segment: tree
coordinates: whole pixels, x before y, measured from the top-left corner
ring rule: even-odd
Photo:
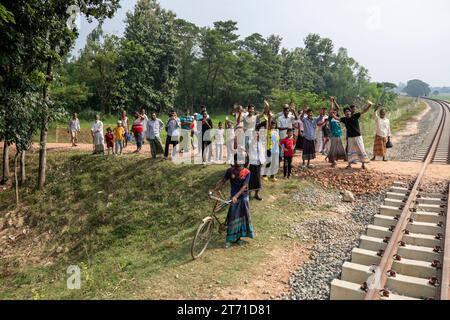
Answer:
[[[308,58],[304,49],[302,48],[296,48],[291,51],[284,49],[281,52],[282,73],[281,86],[284,90],[293,89],[300,91],[309,91],[314,89],[314,79],[315,75],[312,69],[312,62]]]
[[[232,89],[236,87],[236,66],[238,59],[234,53],[238,48],[238,40],[239,36],[235,33],[237,29],[237,23],[233,21],[220,21],[214,23],[214,28],[204,28],[201,30],[199,47],[202,53],[199,63],[201,72],[199,76],[203,85],[201,97],[201,103],[214,106],[230,105],[232,100]]]
[[[11,22],[6,25],[5,36],[1,37],[0,44],[2,49],[0,60],[2,64],[1,73],[2,84],[8,93],[18,92],[37,91],[36,87],[28,84],[41,83],[40,89],[43,102],[41,106],[41,114],[38,188],[42,188],[45,182],[46,164],[46,147],[48,126],[50,122],[58,112],[58,107],[51,102],[49,91],[50,85],[54,78],[54,68],[70,50],[77,36],[76,26],[72,25],[75,7],[89,19],[93,17],[101,20],[107,17],[111,17],[117,8],[119,0],[89,0],[79,1],[75,0],[42,2],[38,0],[18,0],[6,3],[5,8],[14,16],[15,24]],[[32,76],[43,81],[30,81]]]
[[[305,105],[312,109],[316,111],[323,107],[325,107],[329,104],[329,100],[314,93],[308,92],[299,92],[293,89],[286,90],[274,89],[271,95],[271,103],[276,111],[281,111],[283,105],[287,103],[291,104],[292,103],[296,105],[299,112]]]
[[[175,99],[178,79],[178,62],[180,43],[177,34],[175,16],[172,12],[162,9],[155,0],[138,0],[134,12],[127,14],[125,34],[122,45],[120,70],[124,73],[124,94],[128,97],[127,104],[136,108],[143,106],[159,111],[166,110],[172,107]]]
[[[114,35],[104,34],[102,28],[102,22],[89,34],[85,47],[81,51],[79,57],[75,59],[70,63],[66,61],[59,72],[61,76],[59,80],[52,88],[54,99],[65,105],[67,109],[76,112],[93,108],[101,111],[106,114],[111,114],[111,112],[123,107],[123,100],[125,100],[121,94],[123,86],[122,74],[118,71],[119,63],[120,39]]]
[[[201,85],[198,78],[199,71],[199,49],[198,51],[200,30],[196,25],[181,19],[176,19],[176,28],[177,36],[180,42],[179,62],[178,85],[175,103],[176,106],[180,106],[194,108],[195,105],[200,103],[198,94]]]
[[[7,111],[4,114],[5,124],[2,135],[6,144],[10,145],[15,144],[16,152],[14,159],[14,169],[16,196],[16,203],[19,203],[19,184],[17,170],[17,164],[19,159],[21,159],[21,185],[25,180],[25,166],[23,158],[26,150],[31,146],[33,136],[40,126],[40,114],[43,110],[42,105],[43,101],[40,97],[38,93],[30,92],[23,93],[14,91],[12,92],[4,92],[1,98],[0,103],[5,106]]]
[[[317,34],[310,34],[304,39],[305,49],[305,54],[310,63],[313,74],[313,78],[314,92],[318,93],[326,91],[330,75],[330,67],[333,60],[333,56],[334,44],[330,39],[326,38],[322,38]]]
[[[281,60],[279,55],[282,39],[274,35],[265,38],[258,34],[253,34],[242,41],[239,52],[241,57],[240,62],[241,63],[237,69],[237,79],[245,81],[247,86],[251,90],[241,93],[241,97],[245,99],[248,103],[262,103],[265,96],[269,96],[273,90],[279,86],[281,78]],[[248,69],[246,74],[242,71]]]
[[[405,92],[410,96],[415,97],[426,96],[430,94],[431,90],[429,84],[417,79],[412,80],[408,81],[407,85],[403,90],[403,92]]]

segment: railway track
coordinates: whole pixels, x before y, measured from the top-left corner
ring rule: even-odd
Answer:
[[[450,293],[450,184],[446,193],[427,193],[420,188],[428,166],[432,163],[449,164],[450,134],[450,104],[434,99],[441,107],[434,137],[430,137],[429,146],[425,150],[421,161],[423,162],[419,175],[411,186],[397,181],[389,191],[379,212],[375,217],[373,225],[369,225],[365,235],[361,236],[359,246],[352,250],[351,261],[344,263],[340,278],[332,281],[330,299],[335,300],[409,300],[420,299],[449,300]]]
[[[426,157],[430,150],[432,143],[433,138],[437,135],[440,127],[443,126],[442,134],[440,135],[439,140],[438,147],[433,155],[432,162],[434,164],[450,164],[450,104],[446,101],[431,99],[427,99],[432,103],[436,103],[439,107],[439,114],[436,122],[434,127],[432,131],[435,135],[430,135],[425,141],[423,145],[417,152],[413,157],[412,161],[419,162],[424,162]]]

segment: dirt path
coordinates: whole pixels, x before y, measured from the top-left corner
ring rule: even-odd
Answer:
[[[309,248],[294,241],[291,246],[272,249],[269,253],[269,258],[260,264],[255,266],[257,275],[248,277],[239,284],[230,289],[230,288],[211,287],[198,297],[198,299],[241,300],[263,300],[281,298],[287,295],[290,291],[289,282],[289,278],[292,271],[297,269],[301,265],[309,259]]]
[[[432,110],[429,104],[427,102],[426,105],[426,109],[420,114],[412,118],[407,122],[406,127],[402,130],[396,133],[395,134],[392,138],[392,142],[395,144],[399,143],[403,138],[408,136],[415,135],[419,134],[419,125],[420,123],[428,113]]]

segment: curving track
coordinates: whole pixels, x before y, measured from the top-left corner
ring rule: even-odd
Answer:
[[[421,170],[413,185],[409,186],[402,183],[395,183],[388,193],[383,206],[375,217],[373,225],[368,226],[366,235],[361,236],[359,247],[353,249],[351,262],[346,262],[343,267],[340,279],[332,280],[330,299],[335,300],[372,300],[449,299],[450,263],[450,190],[444,194],[424,193],[420,188],[427,169],[430,164],[449,164],[450,142],[450,106],[446,101],[432,100],[441,106],[439,119],[434,136],[430,137],[429,144],[417,158],[423,162]]]
[[[423,145],[418,151],[413,158],[412,161],[424,162],[426,157],[430,150],[432,143],[433,139],[439,134],[439,128],[444,127],[438,138],[439,140],[438,147],[433,155],[432,164],[450,164],[450,104],[444,100],[427,99],[432,103],[439,105],[439,114],[437,119],[440,119],[436,123],[432,131],[434,135],[430,135]]]

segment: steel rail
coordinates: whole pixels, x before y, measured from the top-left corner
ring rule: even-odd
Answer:
[[[436,102],[442,107],[444,122],[443,126],[445,126],[446,121],[450,121],[449,115],[450,111],[450,106],[446,101],[442,100],[433,100]],[[447,164],[450,164],[450,140],[447,149]],[[437,148],[433,157],[433,162],[436,162]],[[443,134],[444,134],[443,132],[439,140],[443,138]]]
[[[443,133],[445,122],[445,116],[443,115],[437,132],[433,140],[431,147],[428,152],[419,174],[404,206],[401,214],[392,236],[382,257],[380,264],[376,270],[374,275],[371,281],[367,283],[368,290],[365,296],[364,300],[380,300],[380,294],[385,288],[388,278],[388,271],[390,271],[394,262],[394,258],[397,254],[400,246],[399,242],[402,240],[403,232],[406,228],[412,214],[411,210],[416,200],[421,182],[429,165],[432,161]]]
[[[441,287],[440,300],[449,300],[450,294],[450,236],[450,182],[449,184],[449,189],[447,201],[447,212],[445,228],[445,238],[443,258],[442,271],[441,283]]]

